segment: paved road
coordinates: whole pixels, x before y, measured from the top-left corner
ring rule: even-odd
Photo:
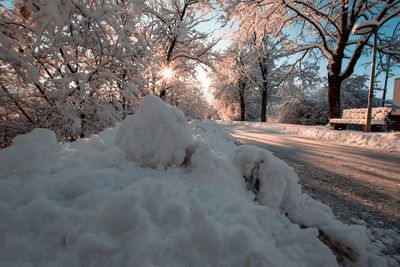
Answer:
[[[352,218],[365,220],[370,225],[381,228],[393,228],[399,232],[400,228],[400,154],[386,151],[331,143],[279,132],[271,130],[258,129],[240,125],[224,125],[225,129],[240,142],[246,144],[253,144],[270,150],[278,157],[284,160],[296,170],[304,190],[323,202],[332,207],[335,214],[344,221],[350,222]],[[394,249],[400,251],[400,245]]]

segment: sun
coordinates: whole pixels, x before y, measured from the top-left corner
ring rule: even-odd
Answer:
[[[172,69],[167,67],[168,68],[164,68],[162,72],[163,77],[168,80],[172,78],[174,74]]]

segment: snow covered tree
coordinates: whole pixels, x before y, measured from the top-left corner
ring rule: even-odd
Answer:
[[[385,53],[400,57],[399,40],[395,40],[389,47],[385,41],[387,32],[386,27],[390,22],[399,23],[398,16],[400,12],[400,0],[370,0],[314,1],[292,0],[249,0],[247,1],[225,2],[231,15],[235,16],[242,26],[250,26],[261,34],[266,28],[276,34],[290,31],[293,42],[292,47],[293,51],[306,53],[316,48],[328,62],[328,92],[329,114],[330,118],[340,117],[340,96],[342,82],[353,73],[356,64],[366,47],[370,46],[369,41],[374,33],[369,33],[362,36],[353,35],[352,30],[356,24],[368,21],[375,21],[379,27],[378,32],[380,42],[379,49],[383,53]]]
[[[216,55],[212,50],[218,41],[216,40],[209,40],[210,33],[205,33],[198,30],[198,25],[206,22],[210,20],[210,14],[211,6],[208,1],[188,0],[156,0],[154,1],[145,1],[145,16],[142,21],[145,39],[152,51],[151,58],[147,59],[152,63],[148,70],[149,90],[165,99],[172,87],[166,84],[164,80],[166,71],[176,78],[179,76],[191,75],[196,66],[203,64],[211,66]]]
[[[278,66],[278,60],[287,55],[284,51],[280,40],[271,36],[265,32],[260,38],[262,40],[257,40],[258,36],[255,31],[252,38],[251,51],[255,54],[253,58],[254,62],[253,79],[254,85],[259,89],[261,98],[260,111],[260,122],[266,122],[267,116],[267,102],[273,89],[276,89],[284,80],[284,71],[282,66]]]
[[[253,61],[251,59],[252,55],[250,49],[243,49],[237,41],[231,45],[224,53],[221,60],[215,67],[217,71],[213,74],[211,87],[213,88],[213,92],[215,99],[228,103],[239,106],[240,114],[240,121],[246,121],[246,109],[249,98],[254,93],[252,81],[253,79],[251,71],[252,71],[252,65]]]
[[[262,123],[266,121],[267,113],[267,100],[271,98],[280,84],[282,83],[285,77],[285,73],[283,61],[278,62],[285,54],[280,40],[267,35],[262,35],[259,41],[257,33],[253,33],[250,37],[246,37],[235,40],[225,53],[225,60],[219,66],[216,81],[214,87],[233,92],[237,94],[234,98],[240,107],[241,113],[241,119],[253,120],[261,118]],[[221,98],[219,94],[220,101],[229,101],[227,97]],[[221,89],[216,91],[220,93]],[[229,78],[223,78],[224,76]]]
[[[155,1],[128,0],[122,1],[105,0],[63,1],[50,1],[23,0],[15,1],[12,9],[1,8],[0,29],[0,99],[2,103],[0,111],[2,140],[8,140],[17,134],[26,132],[35,127],[49,128],[55,131],[60,140],[72,140],[98,132],[114,124],[133,112],[140,98],[144,95],[151,93],[161,95],[172,104],[185,101],[189,104],[197,104],[190,116],[202,117],[200,109],[207,110],[205,99],[195,81],[195,67],[201,64],[211,64],[215,53],[211,51],[217,41],[207,41],[208,35],[197,30],[198,24],[208,20],[207,15],[210,7],[206,1],[187,0]],[[172,87],[176,93],[173,97],[172,90],[163,90]],[[166,70],[170,71],[170,79],[165,74]],[[188,87],[187,92],[183,92],[185,83]]]
[[[324,79],[321,78],[319,74],[319,65],[312,61],[305,61],[290,67],[291,69],[287,74],[284,81],[279,87],[274,97],[271,102],[272,106],[271,111],[275,121],[285,123],[310,124],[326,124],[327,119],[326,106],[326,97],[324,83]]]
[[[61,140],[72,140],[101,130],[113,124],[131,111],[141,93],[139,89],[142,82],[139,74],[145,65],[141,59],[147,51],[136,30],[138,21],[138,12],[137,1],[100,1],[96,0],[74,1],[41,1],[25,0],[15,2],[15,8],[8,10],[2,7],[0,23],[0,59],[1,63],[0,74],[2,99],[13,103],[16,109],[7,104],[5,113],[9,114],[18,125],[17,128],[25,128],[23,131],[28,131],[32,127],[52,128]],[[30,126],[26,128],[26,121]]]
[[[327,106],[328,99],[325,92],[326,90],[324,87],[320,88],[316,87],[314,81],[306,80],[301,83],[295,82],[300,90],[297,90],[297,92],[282,98],[280,102],[275,102],[275,118],[276,122],[311,125],[324,125],[328,123],[327,116],[328,111]],[[368,100],[368,92],[367,83],[369,79],[368,76],[362,75],[353,75],[345,80],[342,85],[341,96],[342,102],[341,100],[342,109],[357,108],[365,108]],[[374,97],[373,106],[378,106],[379,102]],[[314,80],[319,78],[316,74],[307,77],[314,77]],[[314,85],[310,87],[310,83]]]
[[[171,78],[164,82],[168,89],[169,87],[168,93],[164,97],[164,101],[178,108],[185,114],[186,118],[191,119],[206,119],[209,115],[210,107],[208,103],[201,87],[195,76],[196,71],[194,69],[190,72],[187,72],[186,75],[181,75],[177,74],[177,77]]]

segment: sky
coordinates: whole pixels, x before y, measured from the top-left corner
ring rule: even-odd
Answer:
[[[13,0],[0,0],[0,4],[8,8],[11,8],[12,6],[12,4]]]
[[[211,12],[208,17],[215,17],[210,21],[199,24],[197,28],[199,31],[211,33],[210,38],[220,38],[220,40],[215,47],[216,50],[222,51],[228,48],[230,44],[229,36],[229,26],[225,26],[217,19],[220,14],[218,10]],[[209,79],[207,71],[211,70],[206,70],[201,67],[196,68],[197,73],[197,77],[200,83],[207,101],[210,103],[214,100],[214,95],[209,91],[211,83]]]
[[[210,91],[210,81],[207,73],[203,68],[199,67],[196,69],[197,73],[197,77],[200,83],[201,87],[203,91],[207,101],[210,103],[214,100],[213,94]]]

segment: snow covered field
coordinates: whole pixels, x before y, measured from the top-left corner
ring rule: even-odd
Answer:
[[[218,123],[225,125],[242,125],[246,127],[261,129],[268,131],[295,134],[305,137],[337,143],[361,146],[372,148],[384,149],[390,151],[400,152],[400,132],[379,133],[375,132],[369,133],[358,131],[345,130],[347,131],[333,130],[332,126],[307,126],[291,124],[268,123],[248,122],[235,122],[219,121]]]
[[[183,114],[174,108],[166,105],[157,97],[149,96],[144,98],[136,114],[128,117],[117,128],[108,129],[97,135],[71,143],[59,144],[51,131],[38,129],[14,139],[12,146],[0,151],[0,266],[336,266],[340,264],[358,266],[397,266],[394,260],[381,255],[379,241],[369,240],[366,226],[343,224],[334,217],[330,208],[303,193],[298,183],[298,177],[288,165],[265,150],[250,145],[236,146],[231,138],[216,123],[196,121],[188,124]]]

